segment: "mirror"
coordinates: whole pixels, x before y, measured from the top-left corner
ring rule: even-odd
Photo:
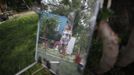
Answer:
[[[90,36],[89,35],[90,30],[89,23],[89,19],[91,15],[86,5],[86,10],[77,10],[72,12],[72,10],[69,11],[68,8],[69,10],[68,6],[64,7],[59,3],[58,4],[58,0],[56,0],[56,5],[54,5],[52,1],[46,0],[46,3],[44,0],[43,4],[43,8],[45,8],[40,12],[39,16],[38,31],[37,44],[36,58],[38,59],[40,58],[42,63],[43,62],[46,65],[48,69],[52,70],[53,73],[60,75],[81,75],[85,66],[89,48],[89,37],[92,37]],[[81,7],[84,8],[84,6]],[[63,12],[60,11],[62,10]],[[64,9],[65,8],[67,9]],[[49,11],[50,10],[52,11]],[[86,12],[88,13],[85,13]]]

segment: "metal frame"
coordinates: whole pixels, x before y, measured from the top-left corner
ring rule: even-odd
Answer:
[[[38,57],[37,59],[38,47],[39,36],[40,26],[40,20],[41,18],[39,14],[39,20],[37,26],[37,30],[36,41],[36,45],[35,58],[36,63],[38,59]]]
[[[33,63],[20,71],[14,75],[20,75],[24,72],[31,68],[32,67],[38,63],[36,62]]]

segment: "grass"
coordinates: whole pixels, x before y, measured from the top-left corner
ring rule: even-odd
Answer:
[[[38,17],[35,13],[31,12],[27,12],[31,14],[24,14],[18,17],[15,17],[0,24],[0,74],[3,75],[14,75],[14,74],[30,64],[34,62],[34,53],[35,49],[36,33]]]

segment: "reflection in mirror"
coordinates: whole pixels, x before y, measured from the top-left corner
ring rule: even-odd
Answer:
[[[76,11],[72,8],[69,8],[73,5],[70,5],[69,7],[62,4],[60,3],[63,1],[59,0],[42,0],[42,9],[40,12],[38,27],[39,34],[38,41],[38,46],[36,54],[36,58],[40,58],[42,62],[44,62],[48,69],[52,69],[56,74],[61,75],[78,75],[82,74],[84,67],[86,63],[86,60],[89,48],[89,39],[91,36],[89,35],[90,29],[90,25],[89,25],[93,14],[91,14],[90,9],[89,7],[88,9],[88,3],[85,3],[81,5],[82,6],[82,10],[80,6]],[[69,2],[70,4],[74,1],[70,0]],[[87,2],[89,1],[84,1]],[[60,9],[62,8],[63,10]],[[71,10],[73,9],[73,11]]]

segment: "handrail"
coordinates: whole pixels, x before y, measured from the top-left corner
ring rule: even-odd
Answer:
[[[36,62],[33,63],[20,71],[14,75],[21,75],[21,74],[29,69],[36,64],[38,63]]]

